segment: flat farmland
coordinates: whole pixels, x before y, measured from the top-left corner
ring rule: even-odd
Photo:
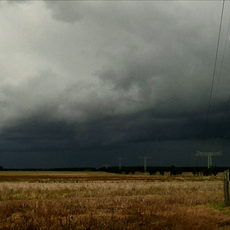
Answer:
[[[99,172],[18,172],[2,171],[0,175],[0,229],[94,229],[184,229],[230,229],[230,209],[224,205],[223,194],[223,183],[222,178],[210,177],[181,177],[138,175],[122,175]]]
[[[31,171],[33,172],[27,171],[0,171],[0,182],[8,182],[12,181],[13,182],[17,181],[38,182],[42,183],[43,182],[74,182],[78,183],[83,182],[110,181],[132,181],[132,180],[136,181],[140,180],[141,181],[155,181],[157,180],[162,181],[181,180],[185,180],[185,177],[158,176],[150,176],[149,174],[145,174],[141,173],[137,175],[129,174],[130,175],[121,174],[117,174],[102,172],[68,172],[60,171],[62,172],[52,171]],[[203,177],[195,177],[193,178],[186,178],[186,180],[203,180]],[[213,177],[208,180],[216,180],[219,178]]]

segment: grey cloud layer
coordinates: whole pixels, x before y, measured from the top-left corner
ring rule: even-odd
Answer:
[[[50,2],[45,3],[51,11],[54,18],[62,21],[80,24],[85,20],[88,25],[92,24],[97,29],[98,33],[94,34],[96,39],[101,40],[96,53],[102,60],[103,65],[100,69],[96,69],[94,75],[100,78],[100,86],[112,88],[113,93],[118,94],[120,105],[115,105],[119,111],[124,107],[128,110],[135,112],[148,108],[155,107],[156,103],[160,104],[159,107],[164,107],[163,104],[170,110],[180,111],[195,109],[200,109],[208,102],[202,99],[208,96],[210,85],[210,77],[212,73],[214,60],[216,37],[218,30],[218,16],[216,8],[222,6],[216,2],[212,3],[208,8],[208,3],[202,3],[196,4],[191,2],[186,4],[181,3],[169,2],[158,3],[156,2],[124,2],[114,3],[110,2],[78,3],[67,4],[63,3],[59,4]],[[222,74],[224,78],[223,82],[226,82],[226,75]],[[225,68],[225,74],[229,69]]]
[[[99,1],[92,2],[37,1],[23,4],[2,4],[0,17],[4,35],[0,39],[1,62],[0,102],[1,116],[0,120],[2,129],[7,128],[3,133],[9,133],[17,127],[25,138],[35,131],[29,131],[23,134],[22,129],[33,120],[38,120],[46,124],[54,124],[50,130],[44,129],[42,133],[48,132],[53,139],[57,139],[52,130],[61,122],[64,140],[67,127],[72,126],[70,134],[67,138],[70,146],[100,146],[123,142],[133,142],[161,140],[199,139],[201,135],[206,112],[213,66],[221,6],[220,2],[143,2],[129,1],[109,2]],[[229,68],[226,64],[230,57],[227,51],[220,86],[222,91],[218,93],[216,107],[212,110],[213,116],[212,125],[216,127],[229,91],[229,81],[228,76]]]

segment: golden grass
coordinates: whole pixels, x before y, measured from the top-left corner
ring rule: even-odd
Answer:
[[[0,229],[89,229],[172,229],[180,230],[195,229],[205,229],[209,230],[218,229],[230,229],[230,216],[228,213],[229,209],[224,207],[223,202],[223,181],[188,181],[184,180],[176,181],[143,181],[139,180],[125,181],[124,180],[118,181],[104,180],[90,183],[86,182],[76,183],[71,182],[59,183],[8,182],[0,183]]]

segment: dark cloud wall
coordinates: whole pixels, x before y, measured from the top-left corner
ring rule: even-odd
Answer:
[[[190,165],[203,163],[193,156],[200,147],[203,136],[212,77],[222,2],[218,1],[203,2],[185,1],[144,2],[132,1],[109,1],[81,2],[45,1],[16,3],[6,1],[1,3],[0,18],[4,36],[0,37],[0,50],[3,55],[0,59],[1,74],[0,85],[0,148],[1,154],[0,163],[7,167],[49,167],[100,166],[104,164],[116,164],[116,157],[125,157],[127,165],[140,164],[139,155],[150,155],[154,159],[151,164],[166,165]],[[229,41],[225,50],[225,58],[220,69],[228,23],[230,6],[226,3],[221,37],[220,50],[214,86],[214,93],[204,145],[205,152],[209,150],[215,138],[214,150],[225,148],[225,160],[217,160],[217,164],[225,164],[228,158],[229,122],[229,110],[227,110],[221,125],[222,116],[229,93]],[[220,81],[218,78],[221,70]]]

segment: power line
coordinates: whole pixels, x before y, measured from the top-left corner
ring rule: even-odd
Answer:
[[[221,14],[221,18],[220,22],[218,38],[216,52],[214,66],[212,78],[212,80],[210,92],[209,101],[208,105],[207,114],[206,118],[204,131],[201,145],[201,150],[203,149],[203,145],[206,135],[207,130],[207,126],[209,118],[210,111],[211,105],[212,96],[213,92],[214,84],[216,69],[218,57],[219,47],[221,31],[223,18],[224,8],[225,0],[223,0],[222,10]]]
[[[217,138],[219,132],[221,128],[223,120],[224,120],[225,115],[227,111],[228,106],[230,101],[230,93],[227,100],[227,101],[225,105],[224,111],[223,113],[218,127],[213,141],[210,149],[212,149],[214,145]],[[229,18],[228,28],[225,42],[224,51],[221,64],[220,72],[218,80],[217,88],[215,96],[216,97],[217,92],[219,84],[219,82],[221,75],[222,70],[223,62],[225,56],[226,46],[228,38],[230,26],[230,20]]]
[[[230,25],[230,18],[229,21],[228,26],[227,33],[225,41],[223,54],[221,62],[220,69],[218,77],[218,83],[217,81],[216,91],[214,96],[214,100],[215,102],[215,98],[216,98],[219,85],[220,80],[222,73],[223,64],[225,56],[225,54],[227,43],[229,33]]]

